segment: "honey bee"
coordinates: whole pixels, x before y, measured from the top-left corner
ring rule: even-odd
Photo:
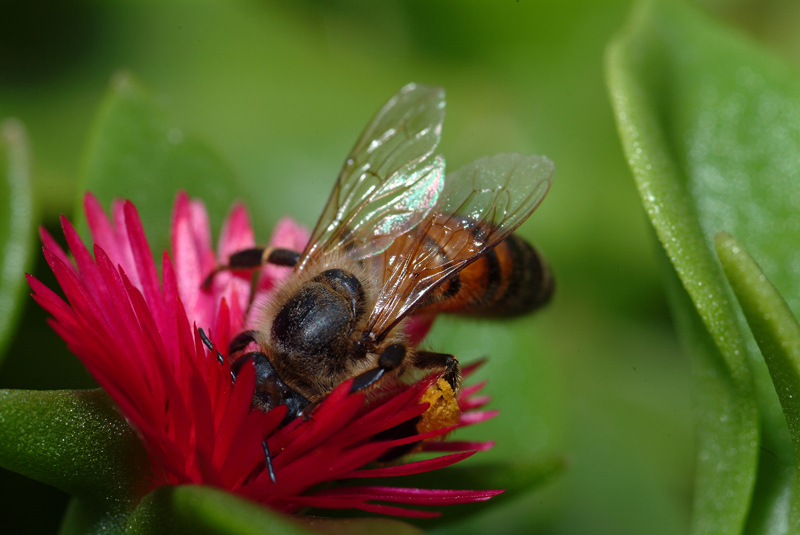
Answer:
[[[511,234],[540,204],[550,187],[554,164],[545,157],[507,153],[480,159],[445,177],[443,157],[434,154],[439,142],[445,109],[444,90],[410,83],[391,98],[368,124],[349,155],[309,241],[302,252],[271,248],[248,249],[231,255],[228,265],[216,269],[255,269],[267,263],[294,267],[293,274],[258,316],[257,329],[241,333],[232,340],[229,349],[234,377],[247,360],[254,364],[257,376],[253,404],[265,411],[284,403],[288,407],[287,421],[297,416],[347,379],[353,379],[351,391],[371,391],[385,381],[398,380],[416,370],[438,370],[457,393],[460,381],[459,361],[452,355],[427,351],[408,345],[403,328],[410,314],[452,313],[500,317],[522,315],[546,303],[553,292],[553,279],[543,259],[528,243]],[[244,352],[253,342],[258,349]]]

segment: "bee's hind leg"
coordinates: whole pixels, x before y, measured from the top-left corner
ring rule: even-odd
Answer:
[[[450,354],[425,351],[417,351],[409,363],[412,367],[422,370],[444,370],[443,377],[452,387],[454,392],[458,392],[461,381],[461,375],[460,366],[458,360],[454,355]]]
[[[298,263],[301,253],[288,249],[269,247],[262,248],[258,247],[238,251],[230,255],[227,265],[218,266],[207,276],[203,283],[204,288],[208,287],[216,274],[222,271],[229,270],[254,270],[266,264],[271,264],[290,267],[294,267]]]

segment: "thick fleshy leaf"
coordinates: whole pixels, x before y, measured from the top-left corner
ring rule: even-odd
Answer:
[[[193,534],[268,535],[305,535],[313,533],[348,534],[380,533],[384,535],[416,535],[420,533],[418,529],[397,520],[383,519],[344,519],[338,520],[309,517],[289,517],[226,492],[212,487],[187,485],[174,487],[160,487],[144,498],[129,519],[126,532],[133,534],[172,535]]]
[[[662,255],[665,284],[677,331],[692,357],[694,420],[697,453],[693,523],[694,533],[715,533],[715,526],[722,533],[741,533],[747,518],[748,510],[746,501],[751,494],[759,459],[759,452],[752,446],[758,442],[758,423],[751,392],[743,394],[741,387],[731,380],[728,362],[710,333],[669,261]],[[718,496],[726,496],[732,501],[720,500]]]
[[[158,258],[167,246],[171,210],[177,191],[184,190],[192,197],[202,198],[206,204],[212,221],[212,228],[220,228],[222,217],[234,199],[247,197],[228,164],[218,155],[179,126],[138,83],[125,73],[118,73],[112,80],[111,89],[97,117],[89,144],[81,186],[81,191],[91,191],[107,209],[112,199],[129,199],[136,205],[142,219],[154,255]]]
[[[793,463],[794,455],[774,388],[746,325],[736,307],[713,249],[714,236],[721,231],[733,231],[763,263],[764,271],[785,294],[792,310],[800,310],[800,224],[800,121],[800,77],[786,65],[682,3],[645,2],[635,12],[627,29],[613,44],[608,53],[607,75],[620,134],[644,207],[680,283],[672,285],[672,302],[680,324],[687,317],[690,344],[703,349],[694,353],[698,454],[693,527],[695,533],[741,533],[745,526],[752,532],[768,532],[787,522],[787,497],[791,479],[773,465]]]
[[[800,325],[784,299],[765,275],[757,263],[731,235],[722,233],[716,238],[716,248],[727,277],[740,304],[768,367],[786,419],[794,448],[795,458],[800,460],[800,380]],[[795,475],[790,525],[800,526],[800,485]]]
[[[121,501],[111,504],[92,499],[85,500],[78,498],[73,498],[69,503],[59,530],[59,535],[99,535],[120,534],[124,533],[127,521],[134,507],[135,502]]]
[[[138,438],[121,416],[105,392],[98,389],[81,391],[42,391],[0,390],[0,465],[89,501],[104,504],[104,508],[111,509],[147,493],[150,477],[149,462]]]
[[[349,518],[339,519],[305,516],[296,518],[296,522],[300,525],[305,526],[316,532],[328,535],[372,535],[378,533],[386,535],[422,535],[423,531],[416,527],[396,519],[386,518]]]
[[[8,120],[0,125],[0,208],[0,298],[0,363],[4,357],[7,341],[17,322],[25,294],[24,274],[30,263],[32,256],[35,226],[30,181],[30,157],[27,137],[23,126],[16,121]]]

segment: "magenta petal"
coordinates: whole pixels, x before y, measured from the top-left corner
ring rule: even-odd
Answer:
[[[273,247],[285,248],[297,251],[303,251],[310,238],[310,232],[305,226],[295,223],[290,217],[282,217],[276,225],[269,245]]]
[[[459,426],[464,426],[471,425],[485,421],[493,418],[499,414],[499,410],[494,410],[490,411],[475,411],[467,413],[462,414],[459,422]]]
[[[408,338],[409,344],[416,346],[420,344],[430,330],[435,319],[435,316],[412,316],[406,324],[405,333]]]
[[[459,399],[464,399],[470,397],[478,392],[483,389],[487,382],[486,380],[474,384],[463,387],[459,393]]]
[[[74,315],[73,311],[56,293],[51,290],[32,275],[26,273],[26,280],[34,293],[34,297],[40,300],[40,304],[44,303],[53,308],[48,308],[48,312],[54,315],[57,313],[66,314],[70,316]],[[54,310],[58,312],[50,311]]]
[[[231,274],[227,274],[227,281],[222,290],[218,292],[218,298],[223,301],[228,302],[237,319],[237,329],[241,331],[241,322],[238,318],[243,317],[248,305],[250,294],[251,282],[249,278],[239,275]]]
[[[382,468],[357,470],[343,475],[342,478],[361,478],[403,476],[416,474],[434,470],[446,467],[461,461],[473,455],[476,451],[467,451],[469,452],[456,453],[435,458]]]
[[[172,227],[172,247],[176,277],[180,297],[186,308],[187,315],[191,323],[197,323],[206,328],[212,325],[215,302],[214,296],[202,288],[203,281],[214,267],[213,253],[200,247],[203,239],[199,234],[203,233],[193,225],[191,210],[188,199],[181,202],[179,198],[176,208],[177,212],[173,218]]]
[[[335,403],[328,403],[324,402],[304,425],[303,433],[295,437],[291,442],[292,447],[276,458],[275,463],[276,468],[284,465],[317,446],[323,441],[329,438],[331,434],[340,428],[355,415],[363,402],[363,398],[354,395]],[[335,412],[325,409],[333,406],[337,408]]]
[[[138,213],[132,203],[126,202],[124,208],[128,235],[137,271],[141,284],[140,288],[143,292],[148,305],[151,310],[157,325],[164,325],[166,319],[158,274]]]
[[[266,490],[272,488],[272,493],[278,496],[288,496],[301,494],[313,486],[326,481],[336,480],[342,474],[350,471],[364,463],[366,459],[375,459],[387,450],[383,445],[376,443],[372,443],[347,451],[342,451],[337,448],[329,448],[322,446],[297,459],[291,464],[281,467],[277,473],[280,478],[276,488],[267,477],[266,473],[262,473],[260,480],[253,485],[250,491]],[[278,454],[276,460],[280,459],[282,454]]]
[[[435,518],[441,516],[441,513],[437,511],[424,511],[380,504],[372,504],[366,503],[358,506],[355,508],[368,512],[410,518]]]
[[[362,487],[345,487],[321,491],[316,495],[341,498],[356,498],[372,500],[388,501],[413,505],[442,505],[473,502],[478,501],[484,501],[504,492],[504,490],[489,490],[483,491],[403,488],[389,487],[364,486]]]
[[[184,191],[180,191],[177,196],[174,204],[170,230],[171,230],[171,242],[174,248],[177,238],[175,230],[179,224],[184,224],[190,231],[191,243],[191,247],[200,252],[211,250],[211,242],[210,227],[208,219],[208,215],[202,202],[194,201],[190,200]]]
[[[119,265],[130,274],[132,282],[138,287],[140,283],[136,272],[132,253],[126,230],[123,203],[116,200],[112,202],[112,215],[114,223],[112,224],[95,197],[87,193],[84,199],[84,205],[90,230],[92,234],[95,245],[99,246],[105,250],[113,260],[115,265]]]
[[[165,250],[162,260],[162,280],[164,299],[166,318],[167,324],[176,325],[175,329],[165,329],[162,333],[169,357],[173,362],[175,366],[179,366],[177,357],[180,351],[179,342],[179,338],[177,330],[180,329],[178,317],[182,314],[182,308],[173,265],[166,251]]]
[[[255,236],[250,221],[249,215],[244,205],[237,203],[229,213],[223,223],[223,227],[220,234],[218,247],[219,255],[218,261],[222,263],[227,263],[228,258],[231,254],[241,250],[251,248],[255,246]]]
[[[393,447],[412,443],[426,440],[444,435],[456,429],[460,425],[451,426],[403,438],[387,441],[384,443]]]
[[[67,254],[55,240],[47,231],[44,227],[39,227],[39,235],[44,247],[48,249],[66,265],[73,265]]]
[[[459,406],[463,412],[473,411],[486,405],[491,401],[491,397],[487,395],[482,396],[475,396],[471,397],[459,402]]]
[[[217,433],[221,440],[218,448],[215,453],[214,464],[221,465],[225,460],[224,454],[230,451],[231,445],[235,439],[234,432],[246,415],[252,400],[255,383],[254,384],[255,374],[252,364],[247,363],[240,371],[231,396],[225,409],[224,416],[221,420]]]
[[[471,441],[427,441],[422,443],[421,448],[422,451],[431,452],[448,452],[471,451],[489,451],[496,443],[492,441],[481,442]]]
[[[204,250],[211,251],[211,232],[208,214],[203,202],[195,199],[190,202],[190,210],[192,226],[194,230],[199,249]]]
[[[364,439],[419,416],[425,412],[429,405],[426,403],[412,405],[401,410],[396,410],[390,415],[382,416],[383,411],[372,411],[354,422],[352,431],[341,437],[342,440],[353,441]],[[416,395],[415,401],[420,396]],[[391,400],[387,405],[395,400]]]
[[[258,411],[250,411],[237,429],[222,471],[231,475],[232,488],[237,488],[242,485],[244,480],[249,477],[255,466],[259,465],[264,469],[265,463],[262,448],[262,442],[264,438],[272,434],[281,422],[286,414],[286,406],[282,405],[266,413]],[[277,451],[270,445],[272,451]]]
[[[94,243],[107,251],[117,264],[123,263],[127,269],[132,265],[123,261],[122,245],[119,241],[114,229],[96,197],[90,193],[86,193],[84,197],[84,210]]]
[[[208,395],[208,390],[198,372],[191,375],[190,387],[190,400],[188,404],[191,412],[194,431],[195,450],[197,455],[202,455],[208,462],[206,469],[212,468],[211,458],[213,458],[215,441],[213,407]]]

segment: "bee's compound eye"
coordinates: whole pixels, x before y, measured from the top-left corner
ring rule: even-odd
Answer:
[[[342,339],[346,339],[352,327],[353,319],[352,309],[341,296],[326,285],[312,282],[307,284],[284,304],[274,319],[271,330],[273,342],[280,351],[297,355],[315,356],[329,349],[331,345]]]

